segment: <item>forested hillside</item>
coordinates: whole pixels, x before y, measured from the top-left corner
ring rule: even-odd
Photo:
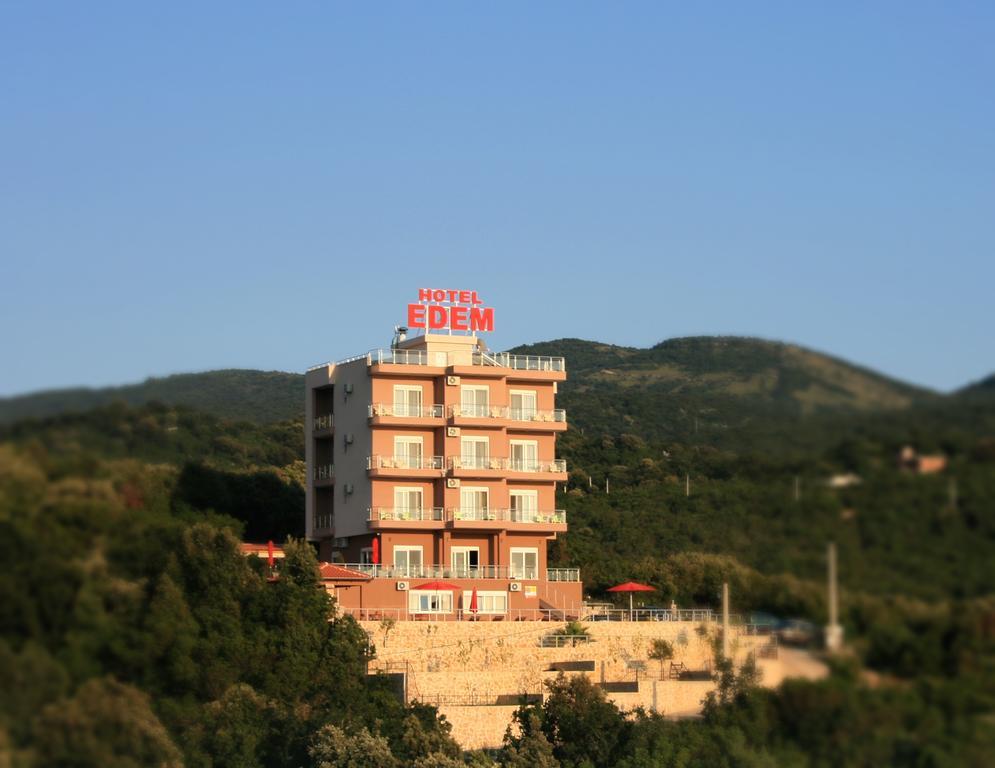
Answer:
[[[264,423],[299,418],[303,413],[303,375],[276,371],[230,369],[150,378],[143,382],[119,387],[59,389],[0,399],[0,424],[28,418],[39,418],[73,412],[81,412],[116,402],[138,405],[154,402],[192,407],[219,417]]]

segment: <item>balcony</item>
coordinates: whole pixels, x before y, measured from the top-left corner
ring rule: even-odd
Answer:
[[[324,464],[315,466],[314,471],[314,482],[315,486],[325,486],[334,484],[335,472],[333,464]]]
[[[494,579],[538,581],[542,570],[536,568],[486,565],[473,568],[456,568],[441,565],[401,566],[377,565],[366,563],[346,563],[341,566],[373,578],[398,579]],[[546,568],[544,580],[552,582],[577,582],[581,581],[579,568]]]
[[[367,458],[367,469],[371,477],[416,477],[434,478],[443,476],[445,472],[443,456],[388,456],[374,455]]]
[[[504,352],[474,352],[472,358],[472,364],[476,366],[487,366],[508,368],[518,371],[565,372],[565,359],[561,357],[516,355]]]
[[[448,418],[454,426],[498,426],[495,422],[500,421],[505,423],[499,425],[511,429],[557,431],[564,431],[567,427],[565,409],[541,410],[530,408],[513,408],[506,406],[472,405],[451,405],[448,410]]]
[[[514,530],[539,530],[558,532],[565,532],[567,528],[565,510],[555,510],[544,512],[532,510],[485,508],[456,508],[446,509],[446,520],[450,522],[453,528],[496,528]]]
[[[435,427],[445,425],[444,417],[445,409],[443,405],[425,405],[421,406],[402,404],[392,404],[376,403],[368,406],[368,420],[371,425],[418,425]]]
[[[403,527],[426,528],[441,528],[444,523],[445,515],[442,507],[411,509],[413,508],[371,507],[368,511],[369,529],[389,528],[396,526]],[[407,523],[413,524],[408,527]],[[424,525],[426,523],[435,525]]]
[[[543,461],[524,459],[467,456],[448,457],[447,466],[454,477],[480,478],[495,477],[505,477],[512,473],[544,480],[566,480],[566,460]],[[548,477],[533,477],[537,475],[545,475]]]
[[[315,437],[321,437],[331,435],[334,429],[334,419],[332,414],[327,414],[318,416],[313,419],[313,431]]]

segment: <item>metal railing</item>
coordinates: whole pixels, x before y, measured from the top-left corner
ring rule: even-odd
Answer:
[[[465,521],[503,521],[533,523],[566,523],[566,512],[562,509],[547,511],[512,509],[484,508],[462,508],[458,507],[446,509],[446,520]]]
[[[527,567],[523,568],[510,566],[482,565],[475,568],[454,568],[450,566],[434,565],[404,566],[363,563],[342,563],[342,567],[362,573],[373,578],[402,579],[439,579],[454,578],[477,579],[498,579],[539,581],[540,569]],[[546,568],[546,580],[553,582],[580,582],[580,572],[578,568]]]
[[[375,455],[367,457],[367,469],[433,470],[444,470],[444,460],[442,456],[388,456]]]
[[[564,409],[542,410],[527,408],[509,408],[507,410],[507,418],[513,421],[524,422],[541,422],[566,423],[566,414]]]
[[[449,418],[482,418],[505,419],[518,422],[543,423],[565,423],[566,419],[565,409],[542,410],[531,408],[512,408],[508,406],[498,406],[467,404],[458,404],[449,406]]]
[[[566,472],[566,462],[562,459],[556,459],[552,461],[543,461],[527,459],[467,456],[452,456],[447,459],[447,467],[452,470],[468,469],[497,470],[534,473],[561,473]]]
[[[674,611],[667,609],[633,609],[630,613],[629,609],[612,608],[589,611],[585,616],[585,621],[670,621],[695,622],[699,623],[716,621],[713,609],[678,609]]]
[[[368,520],[373,521],[441,521],[445,518],[443,508],[439,507],[414,509],[408,508],[370,507],[368,511]]]
[[[574,608],[545,608],[511,609],[497,613],[472,613],[466,609],[456,608],[449,612],[441,612],[428,614],[403,607],[397,608],[349,608],[338,606],[336,615],[350,615],[361,621],[381,621],[386,618],[392,618],[396,620],[408,620],[413,619],[424,620],[429,616],[431,621],[524,621],[563,622],[581,618],[581,612]]]
[[[324,415],[315,417],[313,421],[313,429],[317,431],[318,430],[331,429],[333,426],[333,415],[331,414]]]
[[[366,355],[368,365],[381,364],[423,365],[428,365],[428,353],[423,350],[385,349],[372,350]]]
[[[333,464],[317,465],[314,471],[314,480],[327,480],[334,479],[335,472]]]
[[[377,403],[368,406],[368,416],[372,418],[378,416],[415,418],[442,418],[444,414],[444,406],[440,404],[427,405],[389,404]]]
[[[482,366],[494,366],[511,368],[517,370],[550,371],[565,372],[565,361],[563,357],[516,355],[505,352],[475,352],[472,356],[472,364]]]

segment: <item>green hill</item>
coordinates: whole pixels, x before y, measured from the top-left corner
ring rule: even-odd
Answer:
[[[790,344],[740,337],[693,337],[667,340],[649,349],[619,347],[575,339],[563,339],[515,348],[514,353],[541,355],[561,355],[567,358],[568,380],[561,388],[559,401],[567,410],[572,424],[586,430],[609,434],[630,433],[646,439],[680,440],[737,448],[791,444],[800,422],[806,422],[805,442],[825,431],[837,432],[842,420],[852,416],[899,411],[916,404],[940,401],[941,396],[832,357]]]
[[[28,418],[41,418],[69,412],[82,412],[118,401],[137,406],[152,402],[189,406],[223,418],[266,423],[301,417],[303,413],[303,375],[291,373],[240,369],[228,369],[207,372],[181,374],[147,379],[143,382],[119,387],[97,388],[76,388],[47,391],[0,399],[0,424]]]

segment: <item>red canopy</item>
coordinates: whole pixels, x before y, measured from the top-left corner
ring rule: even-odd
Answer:
[[[374,537],[372,541],[372,547],[371,560],[374,565],[379,565],[380,561],[380,542],[378,537]]]
[[[450,582],[438,580],[411,587],[412,590],[448,591],[461,589],[461,587]]]
[[[607,592],[628,592],[630,596],[630,620],[632,620],[633,612],[633,600],[632,593],[637,592],[657,591],[653,587],[630,581],[608,589]]]

